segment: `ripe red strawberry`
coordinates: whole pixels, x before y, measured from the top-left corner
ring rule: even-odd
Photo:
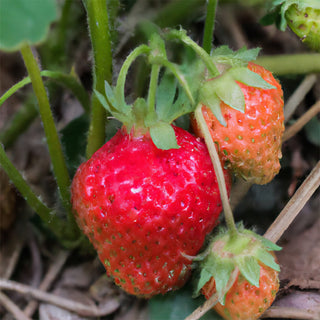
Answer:
[[[281,146],[281,138],[284,130],[283,99],[283,93],[280,85],[270,72],[260,66],[253,63],[248,63],[248,69],[261,77],[274,88],[263,88],[245,84],[237,80],[237,84],[241,89],[244,96],[245,108],[244,113],[223,101],[219,100],[221,115],[219,120],[207,106],[205,102],[202,109],[204,117],[210,131],[213,140],[216,144],[222,161],[237,174],[245,179],[258,184],[264,184],[270,182],[280,170]],[[193,119],[193,126],[197,134],[202,135],[198,131],[195,121]],[[237,92],[231,93],[235,88],[233,84],[230,94],[238,94]],[[228,81],[223,85],[228,89]],[[209,104],[211,100],[207,98]]]
[[[222,209],[219,190],[213,166],[205,143],[184,130],[170,125],[172,121],[188,111],[191,107],[185,95],[178,90],[171,75],[165,73],[155,95],[155,76],[159,71],[157,64],[153,67],[148,98],[148,102],[138,97],[132,106],[127,105],[123,95],[125,71],[135,55],[140,52],[149,53],[149,48],[143,45],[134,50],[123,64],[116,87],[112,88],[106,83],[106,98],[100,94],[96,93],[103,106],[123,123],[123,127],[86,162],[80,166],[72,182],[72,203],[77,222],[94,246],[109,275],[113,277],[116,283],[129,293],[140,296],[148,297],[179,288],[184,284],[190,275],[191,263],[184,254],[195,255],[201,248],[206,236],[213,228]],[[150,54],[150,59],[160,55],[161,59],[166,59],[161,42]],[[231,182],[226,175],[228,188]],[[180,108],[183,101],[184,108]]]
[[[202,271],[198,289],[203,293],[207,300],[213,295],[218,295],[219,302],[214,306],[214,310],[218,312],[225,320],[257,320],[268,307],[272,304],[279,289],[279,282],[278,278],[279,268],[272,250],[279,250],[280,248],[274,244],[250,231],[240,228],[238,235],[232,241],[228,233],[219,235],[211,244],[209,254],[201,264]]]
[[[148,134],[135,135],[127,134],[125,130],[121,130],[86,162],[79,167],[72,184],[72,202],[78,224],[93,244],[109,275],[115,278],[115,282],[131,294],[143,296],[150,296],[178,288],[184,284],[190,273],[190,261],[181,254],[195,255],[202,247],[206,234],[210,232],[215,225],[221,209],[221,202],[217,182],[207,149],[203,142],[182,129],[175,127],[175,132],[180,149],[161,150],[156,147]]]

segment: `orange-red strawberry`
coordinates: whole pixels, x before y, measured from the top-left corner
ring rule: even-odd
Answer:
[[[263,88],[245,84],[237,80],[237,84],[241,89],[244,96],[245,108],[244,112],[238,110],[224,102],[219,100],[221,115],[222,118],[218,119],[207,106],[205,102],[202,109],[204,117],[210,131],[213,140],[216,144],[222,161],[238,175],[254,183],[263,184],[270,182],[280,170],[281,146],[281,139],[284,129],[283,100],[283,93],[279,82],[273,77],[272,73],[260,66],[253,63],[248,63],[248,69],[258,75],[274,88]],[[201,135],[197,128],[195,121],[193,119],[193,126],[198,135]],[[230,89],[230,97],[234,93],[231,91],[237,88],[233,85]],[[228,82],[224,82],[225,87],[228,88]],[[207,81],[215,81],[215,79]],[[206,101],[210,103],[209,99]]]
[[[214,310],[221,315],[224,319],[231,320],[254,320],[259,318],[265,310],[271,306],[279,289],[278,271],[275,270],[260,263],[260,273],[259,286],[258,288],[250,283],[239,273],[233,285],[226,294],[224,305],[218,302],[214,307]],[[215,281],[212,277],[202,289],[202,292],[208,300],[212,295],[216,293]]]
[[[275,260],[275,256],[272,250],[280,250],[280,248],[268,240],[240,226],[236,234],[231,235],[230,231],[222,232],[213,239],[209,247],[209,251],[207,255],[200,265],[201,269],[200,278],[197,289],[208,299],[215,295],[218,301],[213,308],[226,320],[257,320],[268,307],[272,304],[279,289],[279,285],[278,274],[280,269]]]

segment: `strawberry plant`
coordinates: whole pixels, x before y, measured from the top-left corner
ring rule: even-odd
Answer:
[[[0,166],[1,206],[0,219],[0,241],[6,244],[0,248],[0,295],[0,318],[8,311],[17,319],[46,318],[57,315],[46,309],[49,303],[57,305],[61,318],[80,316],[103,319],[113,317],[120,320],[127,308],[134,319],[141,310],[149,310],[140,319],[257,319],[261,316],[288,315],[278,302],[283,295],[282,252],[276,243],[319,186],[318,127],[319,98],[316,72],[320,73],[319,42],[319,1],[275,1],[270,9],[262,1],[210,0],[141,1],[113,0],[54,1],[0,0],[0,58],[5,57],[3,77],[5,85],[0,97]],[[39,258],[31,242],[31,259],[25,251],[1,253],[11,237],[41,244]],[[67,267],[79,267],[85,260],[95,270],[76,275],[72,290],[63,299],[59,294],[73,282]],[[13,290],[47,303],[38,306],[33,300],[26,306],[9,294]],[[39,289],[28,286],[29,265],[37,266],[32,278]],[[270,25],[275,22],[281,31],[259,25],[258,18],[266,14],[261,23]],[[302,41],[284,31],[288,25]],[[306,79],[288,100],[304,74]],[[45,146],[41,151],[29,150],[30,146]],[[19,65],[7,74],[12,60]],[[17,204],[13,185],[22,197]],[[29,138],[34,126],[40,134]],[[53,293],[44,292],[52,285],[56,286]],[[305,313],[311,319],[317,319],[318,314]],[[48,273],[42,277],[42,263]],[[75,302],[85,291],[85,299]],[[311,172],[300,187],[300,180]],[[54,281],[62,272],[62,281]],[[24,248],[22,241],[15,248]]]

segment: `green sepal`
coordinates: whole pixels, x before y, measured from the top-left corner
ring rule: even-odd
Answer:
[[[260,272],[260,266],[256,258],[252,256],[238,256],[240,257],[236,257],[236,264],[239,268],[240,272],[246,279],[251,284],[257,287],[259,287]]]
[[[231,274],[234,270],[235,266],[232,260],[228,259],[221,259],[213,254],[209,254],[205,260],[201,264],[201,269],[199,281],[196,288],[196,293],[199,293],[202,287],[213,277],[215,280],[216,293],[218,294],[218,301],[224,306],[226,291],[225,293],[225,289],[228,285],[230,278]]]
[[[169,124],[165,122],[159,121],[154,124],[154,125],[150,127],[150,135],[154,144],[155,144],[158,149],[166,150],[173,149],[177,149],[181,147],[178,145],[173,127]]]
[[[211,56],[214,62],[217,63],[226,64],[232,66],[243,67],[247,66],[248,62],[252,61],[256,59],[261,49],[259,48],[248,49],[245,46],[237,51],[232,51],[228,46],[224,45],[224,46],[219,47],[214,50],[211,52]]]
[[[259,248],[256,253],[256,255],[257,259],[265,265],[279,272],[280,271],[280,267],[276,261],[273,255],[267,251],[263,249]]]
[[[107,98],[108,96],[109,105],[110,103],[112,107],[115,108],[115,105],[116,107],[118,103],[117,102],[116,98],[114,94],[113,88],[111,87],[107,81],[105,81],[105,93]]]
[[[258,74],[252,71],[245,67],[239,67],[237,68],[232,68],[228,71],[230,75],[231,75],[233,79],[242,83],[249,86],[264,89],[273,89],[277,88],[266,81]]]
[[[171,118],[170,114],[172,111],[171,107],[173,104],[174,99],[176,94],[177,87],[177,83],[176,79],[172,74],[166,73],[163,76],[157,89],[156,98],[156,109],[159,119],[165,121],[169,118]]]
[[[240,87],[239,86],[232,78],[228,73],[225,73],[224,75],[216,80],[213,80],[216,94],[223,102],[232,108],[239,111],[243,113],[245,112],[245,100],[244,95]]]
[[[125,124],[129,123],[128,120],[131,116],[132,118],[132,113],[131,109],[127,111],[127,113],[118,112],[116,108],[111,108],[111,107],[105,96],[98,92],[99,91],[94,90],[94,93],[97,97],[102,106],[111,114],[121,122]]]
[[[247,229],[243,229],[242,232],[242,233],[251,235],[258,239],[266,250],[271,251],[278,251],[282,250],[282,248],[273,242],[260,235],[259,235],[252,231]]]
[[[198,280],[196,288],[194,292],[193,297],[197,297],[200,293],[200,291],[209,280],[213,277],[212,272],[212,270],[207,270],[207,268],[203,267],[201,270],[199,280]]]
[[[228,285],[232,285],[234,284],[229,284],[229,279],[230,281],[231,274],[235,268],[235,266],[233,262],[227,259],[224,261],[219,261],[217,258],[213,267],[214,272],[213,272],[216,285],[216,291],[218,295],[218,300],[223,306],[225,303],[226,292],[226,288]],[[235,282],[236,278],[236,276],[234,280]]]
[[[200,91],[199,99],[203,104],[209,108],[220,123],[224,126],[228,125],[227,124],[222,114],[220,105],[221,101],[219,97],[216,95],[214,91],[210,90],[210,87],[209,82],[206,82]]]

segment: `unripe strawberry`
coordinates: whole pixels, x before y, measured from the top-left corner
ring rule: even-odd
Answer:
[[[259,318],[268,307],[272,304],[279,289],[279,282],[278,278],[279,268],[272,250],[279,250],[280,248],[271,242],[252,232],[241,227],[236,235],[231,238],[229,232],[223,232],[213,239],[211,243],[209,252],[205,259],[200,263],[201,271],[198,289],[208,300],[213,295],[217,295],[218,301],[214,308],[225,320],[255,320]]]
[[[206,98],[203,102],[203,114],[213,140],[216,143],[219,154],[223,162],[237,174],[247,180],[257,184],[265,184],[271,181],[280,170],[281,146],[281,139],[284,129],[283,98],[283,93],[279,82],[273,77],[272,73],[260,66],[253,63],[248,63],[248,69],[258,75],[274,88],[262,88],[249,85],[237,81],[237,85],[240,87],[243,94],[245,107],[243,112],[234,108],[223,101],[219,102],[220,113],[224,123],[218,118],[213,113],[207,106],[210,102],[210,98]],[[194,119],[192,121],[196,134],[202,136]],[[224,88],[228,88],[227,81]],[[214,81],[215,79],[207,81]]]

